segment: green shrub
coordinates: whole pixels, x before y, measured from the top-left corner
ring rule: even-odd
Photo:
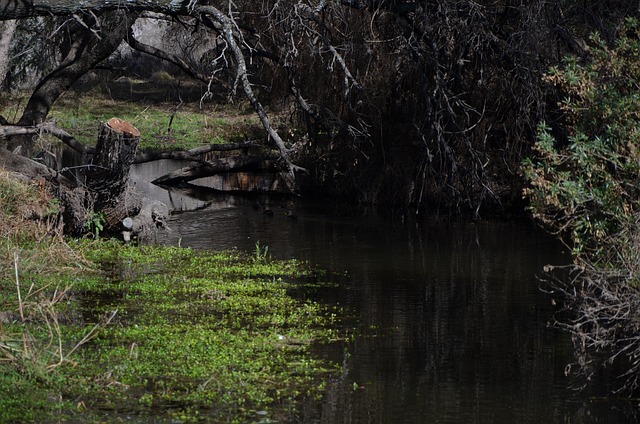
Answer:
[[[611,48],[596,34],[591,37],[592,47],[589,58],[583,62],[574,57],[566,58],[561,67],[553,68],[545,78],[565,95],[560,105],[564,115],[564,128],[550,128],[545,122],[539,125],[537,142],[534,147],[534,157],[525,160],[523,170],[531,186],[524,192],[529,199],[532,213],[552,230],[560,234],[571,244],[575,257],[603,265],[616,265],[625,261],[626,247],[631,241],[640,208],[640,101],[640,23],[635,19],[627,19],[615,46]],[[565,130],[566,138],[555,136]]]

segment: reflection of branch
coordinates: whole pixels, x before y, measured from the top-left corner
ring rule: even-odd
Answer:
[[[553,295],[564,302],[563,309],[571,315],[561,315],[563,319],[555,324],[571,332],[577,369],[587,380],[601,368],[610,367],[616,360],[624,365],[624,369],[619,368],[617,392],[632,392],[640,386],[640,336],[638,336],[640,327],[640,292],[632,281],[632,277],[624,270],[598,270],[589,265],[583,266],[554,267],[547,265],[545,271]],[[572,371],[569,364],[567,372]]]
[[[182,168],[162,176],[152,181],[153,184],[162,185],[170,185],[184,183],[200,178],[207,177],[229,172],[241,172],[245,171],[262,172],[271,172],[276,170],[276,166],[275,161],[270,158],[264,157],[237,156],[214,160],[196,165]]]

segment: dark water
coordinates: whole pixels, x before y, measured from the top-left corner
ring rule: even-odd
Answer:
[[[598,388],[606,385],[606,380],[593,382],[593,390],[579,393],[570,388],[577,381],[565,375],[565,366],[573,360],[569,335],[549,325],[553,320],[554,307],[536,277],[545,264],[565,264],[569,258],[556,241],[526,222],[452,222],[444,220],[401,220],[356,212],[352,209],[281,198],[262,198],[275,213],[270,217],[253,208],[257,199],[237,196],[155,191],[154,195],[174,204],[181,212],[173,215],[169,223],[172,232],[158,238],[159,243],[215,249],[236,248],[253,252],[259,242],[273,257],[302,259],[340,275],[340,287],[319,296],[321,301],[339,302],[355,314],[359,327],[366,335],[329,353],[344,365],[344,373],[329,383],[323,404],[303,406],[296,414],[300,423],[621,423],[636,422],[629,411],[635,406],[621,402],[617,403],[598,396]],[[290,209],[298,216],[294,221],[285,216]],[[142,172],[138,181],[149,179]]]

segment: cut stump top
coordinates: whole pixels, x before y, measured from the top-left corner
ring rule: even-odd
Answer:
[[[116,131],[130,135],[132,137],[140,137],[141,134],[139,130],[131,124],[121,119],[115,117],[108,120],[106,124],[112,129]]]

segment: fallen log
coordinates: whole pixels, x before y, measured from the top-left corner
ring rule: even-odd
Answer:
[[[164,159],[187,160],[199,161],[198,156],[215,151],[220,152],[224,151],[241,150],[253,147],[259,147],[263,145],[263,142],[253,141],[246,141],[242,142],[236,143],[212,144],[198,147],[185,151],[157,152],[146,153],[138,154],[134,160],[136,164],[154,161]]]
[[[196,179],[213,176],[224,173],[233,172],[278,172],[276,161],[272,158],[244,156],[234,156],[226,158],[215,160],[191,166],[185,167],[167,174],[156,179],[151,183],[159,185],[176,185],[189,182]]]

